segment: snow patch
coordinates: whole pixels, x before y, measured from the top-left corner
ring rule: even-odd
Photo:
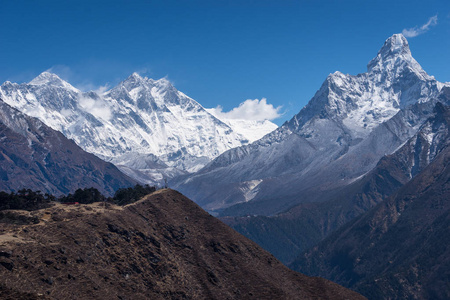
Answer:
[[[258,186],[263,180],[250,180],[252,181],[247,181],[242,183],[242,185],[240,189],[242,192],[246,203],[252,200],[256,196],[259,191]]]

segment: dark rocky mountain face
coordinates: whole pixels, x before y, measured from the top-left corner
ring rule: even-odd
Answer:
[[[367,212],[342,227],[316,246],[302,255],[291,265],[294,269],[312,275],[322,276],[356,290],[371,299],[450,299],[450,288],[448,284],[450,276],[450,241],[448,233],[450,228],[450,140],[449,134],[450,110],[441,105],[437,105],[435,117],[422,126],[422,130],[401,149],[403,155],[398,157],[411,162],[405,172],[416,176],[386,200]],[[442,139],[440,143],[435,143],[438,139]]]
[[[312,247],[338,228],[381,202],[396,191],[424,169],[449,142],[450,138],[448,130],[450,122],[448,107],[438,103],[434,109],[429,109],[428,105],[417,105],[413,115],[433,112],[430,118],[423,123],[418,133],[393,154],[385,156],[379,161],[375,169],[353,183],[338,191],[328,200],[318,203],[306,203],[298,205],[283,213],[268,217],[264,216],[222,217],[223,221],[239,232],[255,241],[264,248],[273,254],[285,264],[289,264],[296,258],[298,254]]]
[[[117,189],[134,185],[135,181],[123,174],[114,165],[105,162],[95,156],[84,151],[73,142],[60,133],[52,129],[36,119],[23,114],[0,100],[0,189],[7,191],[16,191],[23,188],[27,188],[52,193],[57,195],[72,192],[79,188],[88,187],[94,187],[106,195],[112,195]]]
[[[124,207],[106,206],[102,203],[72,206],[59,204],[47,209],[32,212],[10,211],[11,214],[28,214],[40,223],[25,225],[0,222],[0,286],[11,294],[15,291],[44,295],[52,299],[364,299],[359,295],[325,279],[308,277],[290,270],[262,249],[201,209],[194,203],[177,192],[170,190],[160,190],[135,203]]]

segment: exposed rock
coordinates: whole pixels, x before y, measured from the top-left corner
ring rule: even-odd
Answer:
[[[372,208],[392,194],[418,174],[431,162],[440,151],[450,143],[450,109],[440,103],[437,103],[430,118],[424,122],[417,133],[399,149],[394,154],[384,156],[372,171],[335,193],[329,200],[318,203],[306,203],[298,205],[283,213],[270,217],[262,216],[226,217],[221,219],[241,233],[255,241],[264,248],[273,254],[285,264],[289,264],[302,252],[315,245],[335,230],[349,221]]]
[[[448,284],[450,276],[450,241],[449,237],[450,219],[450,147],[448,143],[437,155],[435,159],[414,178],[390,197],[371,210],[345,225],[312,249],[299,257],[292,265],[293,268],[311,275],[323,276],[360,292],[371,299],[450,299],[450,288]]]
[[[0,100],[0,190],[15,191],[25,188],[46,192],[58,195],[73,192],[78,188],[87,187],[94,187],[106,195],[112,195],[118,188],[133,186],[136,182],[119,171],[113,164],[104,162],[94,155],[84,151],[71,140],[67,139],[64,135],[50,128],[37,119],[27,116]]]

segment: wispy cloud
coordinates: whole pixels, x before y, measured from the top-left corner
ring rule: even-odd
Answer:
[[[47,72],[52,73],[57,75],[62,79],[66,81],[70,81],[73,76],[73,72],[72,71],[68,66],[64,65],[55,65],[50,68],[44,71]]]
[[[110,120],[112,116],[112,112],[110,108],[106,102],[104,101],[102,97],[95,99],[88,97],[81,96],[78,100],[79,105],[87,112],[91,113],[93,115],[98,118],[108,121]]]
[[[277,118],[281,116],[280,110],[282,109],[281,105],[275,108],[272,104],[268,104],[266,98],[262,98],[261,100],[255,99],[253,100],[249,99],[243,102],[238,106],[227,112],[223,112],[223,108],[220,106],[215,107],[217,108],[208,109],[209,112],[215,116],[220,119],[240,119],[260,121],[267,120],[272,120]]]
[[[109,83],[107,83],[104,85],[100,85],[100,86],[93,84],[93,83],[86,80],[87,81],[80,82],[76,84],[75,83],[75,87],[83,92],[87,92],[92,91],[100,95],[109,90],[111,87]]]
[[[412,28],[407,29],[403,29],[402,34],[406,37],[412,38],[427,32],[431,27],[437,25],[438,19],[437,15],[430,17],[428,21],[429,22],[427,22],[421,26],[416,26]]]

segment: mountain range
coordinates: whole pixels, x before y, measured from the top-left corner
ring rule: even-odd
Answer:
[[[426,73],[412,55],[406,38],[399,33],[388,38],[362,74],[350,75],[337,72],[329,75],[311,100],[298,114],[278,128],[269,122],[222,119],[173,87],[166,79],[154,80],[134,74],[108,91],[82,92],[53,74],[45,72],[28,83],[18,84],[7,82],[0,87],[0,170],[2,189],[13,190],[24,187],[59,193],[68,193],[79,185],[96,187],[109,194],[118,188],[138,182],[157,184],[170,178],[170,185],[188,196],[205,209],[270,252],[291,268],[313,276],[322,276],[359,292],[371,299],[447,299],[450,295],[448,287],[448,217],[449,213],[448,176],[450,113],[450,83],[442,83]],[[118,266],[114,280],[137,291],[146,290],[155,297],[211,297],[226,287],[227,298],[274,296],[291,297],[296,290],[308,297],[316,297],[297,286],[297,278],[260,250],[243,241],[238,251],[228,242],[240,237],[176,192],[164,190],[137,204],[111,210],[89,207],[75,209],[85,223],[76,225],[100,228],[97,248],[112,260],[94,260],[97,264]],[[35,270],[49,286],[47,294],[60,295],[56,285],[67,280],[42,266]],[[152,243],[155,247],[148,266],[146,261],[130,262],[131,257],[143,258],[120,239],[133,244],[133,249]],[[64,220],[70,220],[72,209],[48,209],[45,223],[53,236],[61,235],[48,220],[48,215],[64,214]],[[16,265],[30,269],[26,256],[8,256],[3,266],[9,271]],[[116,272],[106,268],[83,280],[96,283],[88,288],[103,288],[103,279],[95,277],[101,272]],[[154,268],[154,255],[168,259],[149,275],[136,265]],[[310,283],[314,292],[327,285],[325,293],[330,298],[327,282]],[[238,285],[228,273],[239,274],[238,279],[247,283]],[[2,282],[8,290],[18,289],[15,283]],[[195,294],[186,282],[195,283],[200,294]],[[162,251],[153,240],[170,245]],[[99,255],[93,252],[92,256],[74,260],[85,262]],[[126,283],[130,276],[139,280],[133,286]],[[138,230],[147,237],[146,244],[140,242]],[[237,269],[230,270],[228,262],[239,262]],[[156,283],[150,277],[155,275],[166,278]],[[91,219],[89,211],[95,211],[98,222]],[[20,242],[35,238],[25,234]],[[174,289],[174,278],[182,283]],[[79,237],[85,245],[92,242]],[[277,267],[265,269],[266,263]],[[104,231],[106,222],[110,233]],[[215,252],[210,256],[205,249]]]
[[[449,140],[448,131],[449,123],[445,116],[448,107],[438,102],[431,117],[424,123],[416,134],[394,153],[381,158],[374,169],[354,182],[345,187],[325,201],[299,204],[282,213],[272,216],[223,217],[222,220],[241,233],[255,241],[286,264],[290,264],[302,252],[314,246],[343,225],[369,210],[386,199],[420,173],[446,146]],[[450,99],[450,89],[447,88],[447,99]]]
[[[381,156],[372,169],[348,183],[320,194],[320,201],[302,202],[306,194],[298,193],[299,203],[276,215],[263,216],[272,202],[264,201],[231,206],[220,211],[223,221],[259,244],[293,269],[314,276],[322,276],[359,292],[370,299],[447,299],[450,294],[448,286],[448,234],[449,224],[448,165],[450,135],[450,85],[437,83],[438,93],[427,99],[414,102],[414,97],[392,117],[374,128],[370,134],[359,143],[366,148],[359,148],[359,155],[364,159],[382,149],[394,149]],[[345,155],[337,159],[352,167],[362,159],[355,156],[350,157],[355,161],[348,161]],[[426,85],[422,81],[420,91],[427,93]],[[337,167],[343,165],[339,162],[331,165]],[[404,77],[400,77],[398,81],[404,81]],[[254,216],[255,212],[263,215]],[[322,186],[320,181],[315,184]]]
[[[416,133],[421,125],[431,114],[444,88],[450,84],[439,82],[425,72],[412,56],[407,41],[403,35],[395,34],[385,41],[375,58],[369,62],[366,73],[355,75],[347,75],[337,72],[330,74],[315,95],[303,109],[289,121],[256,142],[226,151],[196,173],[179,177],[175,187],[207,209],[223,215],[273,215],[284,211],[298,204],[329,200],[341,190],[373,169],[383,156],[394,152]]]
[[[44,72],[30,82],[21,84],[6,82],[0,86],[0,95],[6,103],[28,115],[39,119],[52,128],[61,132],[67,137],[74,140],[84,150],[116,165],[125,173],[141,182],[154,184],[175,176],[196,171],[223,152],[231,148],[243,145],[275,129],[276,125],[268,121],[227,120],[223,122],[211,114],[198,103],[178,90],[166,79],[155,80],[139,76],[136,72],[110,90],[101,92],[82,92],[52,73]],[[254,129],[249,132],[245,129],[248,124]]]

